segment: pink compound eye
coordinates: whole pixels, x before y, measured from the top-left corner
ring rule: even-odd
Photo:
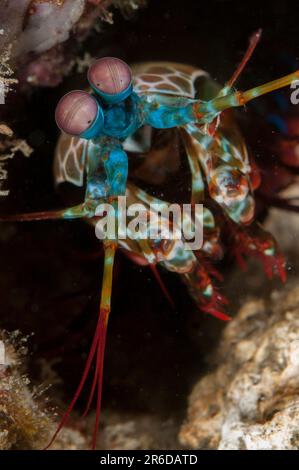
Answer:
[[[98,105],[96,99],[86,92],[78,90],[72,91],[63,96],[56,107],[55,116],[56,122],[59,128],[66,133],[72,135],[77,136],[86,131],[92,124],[97,117],[98,109]]]
[[[98,59],[89,69],[88,74],[88,81],[93,88],[101,93],[111,95],[116,95],[122,93],[130,86],[132,79],[131,71],[129,66],[121,59],[110,57]]]

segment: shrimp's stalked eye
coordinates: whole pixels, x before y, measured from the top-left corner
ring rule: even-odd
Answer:
[[[96,60],[90,67],[88,73],[88,80],[94,91],[102,97],[102,99],[108,103],[116,103],[126,98],[132,92],[132,74],[129,66],[123,61],[117,58],[110,57],[107,57]]]
[[[75,90],[68,93],[61,98],[56,108],[55,115],[56,122],[59,128],[66,133],[75,136],[80,136],[86,138],[92,138],[99,134],[103,124],[103,113],[96,99],[86,91]]]

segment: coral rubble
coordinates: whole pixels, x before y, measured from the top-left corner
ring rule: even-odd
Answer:
[[[3,350],[3,362],[0,366],[0,449],[34,449],[42,447],[47,437],[49,427],[51,423],[50,419],[38,404],[38,400],[30,388],[30,381],[27,376],[23,371],[23,360],[27,352],[26,343],[26,338],[21,338],[20,333],[16,332],[9,334],[0,331],[1,344],[4,345]]]
[[[113,23],[111,8],[118,8],[125,14],[136,9],[140,6],[145,4],[145,0],[8,0],[1,0],[1,9],[0,51],[5,51],[6,56],[10,56],[11,68],[18,68],[18,74],[22,82],[28,82],[33,85],[48,86],[56,86],[75,64],[76,52],[76,45],[83,41],[94,28],[99,26],[103,22]]]
[[[189,400],[188,417],[180,432],[180,440],[183,445],[193,448],[224,449],[299,449],[299,403],[298,399],[299,383],[299,290],[297,285],[282,292],[273,291],[269,301],[259,299],[245,303],[234,320],[226,327],[217,355],[212,359],[218,363],[213,371],[199,380],[192,392]]]

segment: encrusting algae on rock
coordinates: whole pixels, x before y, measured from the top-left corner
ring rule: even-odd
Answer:
[[[45,391],[46,387],[34,387],[28,377],[25,370],[26,359],[28,352],[27,345],[28,337],[23,337],[18,329],[11,333],[1,330],[0,337],[0,450],[40,450],[44,448],[51,434],[55,428],[55,412],[47,406],[47,401]],[[64,449],[73,450],[86,448],[87,443],[80,431],[69,428],[65,428],[53,446],[55,450]]]
[[[24,359],[27,352],[26,342],[27,338],[22,338],[20,332],[16,331],[10,334],[6,332],[0,331],[0,337],[3,363],[0,366],[0,449],[4,450],[13,449],[34,449],[41,448],[48,434],[51,421],[38,402],[30,388],[30,381],[24,371]]]
[[[273,291],[270,300],[253,300],[244,304],[236,317],[226,327],[216,355],[211,362],[218,362],[215,370],[202,378],[195,386],[189,400],[188,417],[180,432],[180,440],[182,445],[195,449],[274,450],[282,449],[286,450],[299,449],[299,403],[298,398],[299,384],[299,289],[296,285],[283,291]]]

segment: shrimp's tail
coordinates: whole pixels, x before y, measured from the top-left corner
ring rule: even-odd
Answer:
[[[66,424],[73,409],[82,391],[94,360],[95,360],[95,373],[87,405],[83,417],[87,414],[96,390],[97,389],[96,415],[92,441],[92,449],[96,448],[97,437],[99,426],[101,409],[102,387],[103,377],[104,357],[107,328],[111,305],[112,282],[114,259],[117,246],[116,242],[104,241],[104,269],[100,305],[97,325],[95,333],[81,379],[73,397],[58,426],[53,436],[45,449],[48,449],[52,444],[61,430]]]

